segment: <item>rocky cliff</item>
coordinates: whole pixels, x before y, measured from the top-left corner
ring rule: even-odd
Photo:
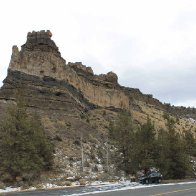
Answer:
[[[51,38],[52,35],[50,31],[42,31],[36,32],[28,33],[27,37],[27,41],[22,47],[21,51],[19,51],[17,46],[13,46],[12,55],[11,61],[9,66],[9,70],[15,71],[19,71],[26,74],[36,76],[40,78],[49,77],[55,79],[59,81],[64,81],[72,85],[83,93],[84,97],[88,99],[90,102],[100,106],[108,107],[112,106],[120,108],[129,108],[129,103],[128,98],[123,92],[118,90],[119,86],[117,80],[117,76],[112,71],[105,75],[94,75],[92,69],[83,65],[79,62],[75,63],[70,63],[66,64],[66,61],[62,58],[57,46]]]
[[[49,135],[54,141],[57,149],[56,158],[56,171],[63,172],[69,176],[77,173],[80,169],[81,164],[80,151],[81,138],[83,138],[86,161],[90,163],[86,167],[86,171],[89,172],[96,169],[98,171],[103,169],[105,152],[104,150],[108,129],[109,121],[116,118],[118,112],[124,109],[130,110],[136,122],[140,124],[146,122],[147,117],[150,117],[158,130],[165,127],[166,121],[163,114],[167,113],[177,120],[176,129],[181,131],[192,128],[196,128],[195,119],[196,121],[196,109],[192,108],[176,107],[167,104],[163,104],[151,95],[144,95],[137,89],[124,87],[119,84],[117,75],[112,72],[105,74],[98,75],[94,74],[92,68],[84,65],[80,62],[72,63],[68,63],[63,59],[55,43],[51,38],[53,34],[49,31],[33,32],[27,34],[27,41],[19,50],[17,46],[13,46],[11,59],[8,70],[8,74],[0,91],[0,115],[2,115],[7,105],[15,102],[18,89],[21,89],[23,97],[29,112],[36,112],[40,114],[44,125]],[[74,159],[74,165],[69,161]],[[78,169],[73,171],[73,167]],[[94,158],[91,154],[95,154]]]

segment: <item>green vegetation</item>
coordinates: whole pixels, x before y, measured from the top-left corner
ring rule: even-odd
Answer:
[[[165,114],[167,123],[167,130],[155,130],[154,126],[148,117],[146,123],[140,126],[133,122],[131,115],[128,112],[124,111],[119,115],[118,120],[110,124],[110,138],[112,143],[118,146],[119,151],[122,156],[114,161],[118,163],[117,165],[120,169],[124,170],[126,174],[136,174],[138,170],[142,170],[147,171],[149,168],[154,167],[159,168],[165,179],[182,179],[188,176],[192,175],[190,158],[196,156],[196,141],[191,131],[187,131],[183,134],[177,133],[174,128],[175,127],[175,123],[174,119]]]
[[[152,168],[155,164],[156,157],[157,153],[156,148],[156,143],[155,136],[156,134],[154,126],[151,122],[149,118],[148,118],[146,123],[141,126],[136,133],[135,136],[136,145],[135,148],[137,156],[137,160],[139,167],[136,169],[144,169],[146,172],[151,166]]]
[[[54,150],[53,146],[50,142],[45,133],[39,117],[35,114],[29,116],[21,100],[16,105],[12,105],[8,107],[6,112],[3,118],[0,122],[0,180],[6,183],[11,183],[20,181],[29,182],[39,178],[41,171],[48,170],[52,167],[53,159],[53,154]]]
[[[124,170],[126,174],[130,174],[130,173],[134,172],[132,165],[134,165],[134,159],[132,159],[134,153],[134,143],[135,145],[134,137],[136,128],[132,121],[131,115],[129,112],[125,111],[123,111],[118,117],[117,121],[113,123],[110,123],[110,136],[114,143],[118,148],[119,154],[123,155],[122,156],[117,158],[116,162],[118,163],[118,167],[123,170]]]

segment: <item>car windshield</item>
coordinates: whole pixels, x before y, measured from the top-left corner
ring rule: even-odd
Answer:
[[[160,175],[160,173],[152,173],[148,176],[153,177],[161,176]]]

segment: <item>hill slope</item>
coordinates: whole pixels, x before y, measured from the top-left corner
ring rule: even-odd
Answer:
[[[165,113],[172,116],[176,121],[175,127],[179,132],[188,129],[196,130],[196,109],[190,108],[169,106],[169,104],[163,104],[152,96],[143,94],[137,89],[124,87],[118,84],[118,78],[116,74],[112,72],[105,74],[95,75],[91,67],[87,67],[80,62],[72,63],[68,63],[62,58],[58,48],[52,39],[52,35],[50,31],[42,31],[37,32],[28,33],[26,43],[22,46],[20,52],[17,46],[13,46],[11,61],[8,70],[8,74],[0,91],[0,115],[2,115],[7,105],[15,102],[17,90],[21,89],[29,112],[36,112],[41,116],[45,129],[54,142],[56,147],[55,164],[55,172],[68,176],[77,175],[81,170],[81,142],[83,143],[85,154],[85,171],[88,173],[100,173],[104,170],[106,155],[106,146],[109,121],[116,118],[117,114],[123,109],[130,110],[135,121],[141,124],[145,123],[149,116],[157,130],[166,126]]]

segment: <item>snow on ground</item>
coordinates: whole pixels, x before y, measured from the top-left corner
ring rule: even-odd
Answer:
[[[68,192],[64,195],[69,196],[80,196],[84,195],[91,194],[101,193],[118,191],[134,189],[148,188],[158,186],[167,186],[188,184],[196,184],[196,181],[188,182],[175,183],[163,184],[158,184],[144,185],[134,182],[127,181],[123,181],[112,183],[108,182],[96,181],[92,183],[90,183],[92,184],[84,187],[81,187],[81,189],[76,189],[75,193],[68,193]],[[19,192],[23,190],[19,187],[17,188],[7,187],[4,189],[0,189],[0,193],[13,192]],[[54,185],[56,184],[50,184],[48,183],[44,185],[43,186],[44,189],[64,188],[66,189],[66,185],[65,187]],[[34,187],[32,187],[24,191],[36,190],[36,188]],[[78,187],[78,185],[76,185],[72,187]]]
[[[12,192],[21,191],[21,188],[20,187],[18,188],[7,187],[4,189],[0,189],[0,193]]]
[[[176,183],[162,184],[158,184],[144,185],[137,183],[131,183],[127,181],[119,183],[111,184],[100,186],[100,189],[99,189],[95,190],[90,192],[89,190],[83,191],[83,193],[79,193],[69,194],[67,195],[74,196],[79,196],[91,194],[101,193],[112,192],[126,190],[136,189],[147,188],[158,186],[170,186],[179,184],[190,184],[195,183],[196,185],[196,181],[194,182],[188,182]]]
[[[187,119],[192,123],[196,123],[196,120],[195,120],[192,118]]]

